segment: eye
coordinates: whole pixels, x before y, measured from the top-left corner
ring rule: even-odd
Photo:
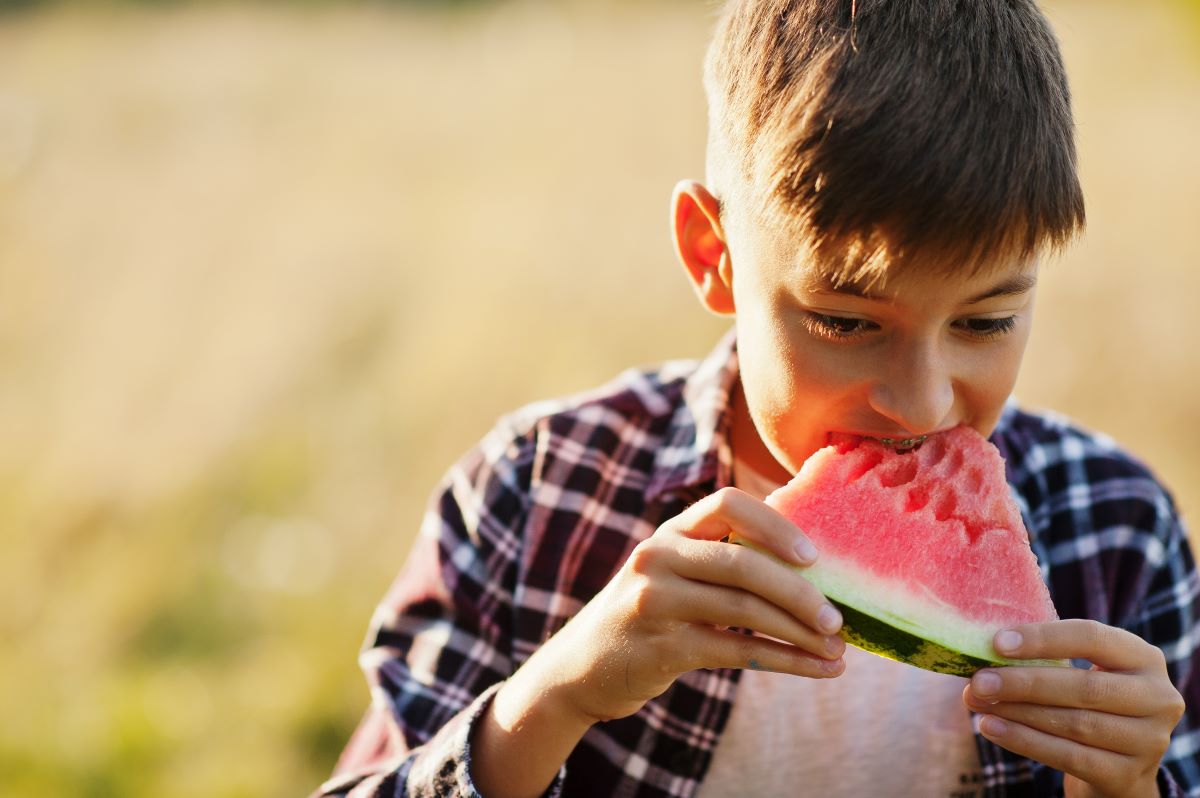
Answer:
[[[804,317],[804,323],[813,334],[827,338],[838,340],[843,340],[855,337],[879,328],[876,323],[864,319],[845,317],[809,312]]]
[[[970,336],[983,340],[988,340],[998,338],[1009,333],[1016,327],[1016,316],[997,318],[970,318],[957,321],[953,325]]]

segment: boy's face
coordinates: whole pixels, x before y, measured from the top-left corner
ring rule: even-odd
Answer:
[[[768,476],[783,479],[798,471],[805,459],[839,433],[903,440],[967,424],[986,436],[991,433],[1014,384],[1030,330],[1035,291],[1036,263],[1013,262],[976,277],[933,277],[917,274],[888,278],[883,286],[835,288],[822,280],[798,258],[799,249],[760,226],[746,224],[714,231],[724,242],[724,259],[695,287],[711,310],[736,312],[742,392],[735,400],[733,443],[737,455]],[[684,261],[688,236],[677,215],[677,244]]]

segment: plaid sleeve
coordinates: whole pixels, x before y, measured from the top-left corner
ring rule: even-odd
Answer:
[[[372,705],[344,751],[331,778],[313,796],[360,798],[391,796],[429,797],[479,796],[469,776],[471,730],[512,668],[511,644],[512,608],[522,529],[528,510],[528,490],[534,454],[533,442],[502,424],[451,470],[433,497],[405,566],[374,613],[360,660],[371,690]],[[546,795],[558,795],[564,775],[561,771]]]
[[[1150,574],[1146,595],[1127,628],[1156,645],[1163,651],[1171,681],[1184,698],[1186,706],[1184,715],[1175,729],[1160,769],[1159,783],[1162,794],[1175,798],[1200,796],[1200,767],[1197,754],[1200,749],[1200,630],[1200,584],[1188,538],[1169,497],[1163,494],[1156,512],[1158,529],[1154,539],[1163,542],[1161,550],[1147,551],[1148,563],[1156,566]]]
[[[1200,580],[1189,538],[1170,495],[1140,464],[1130,471],[1130,460],[1122,461],[1114,472],[1115,459],[1095,459],[1086,463],[1093,480],[1088,511],[1098,529],[1094,539],[1082,541],[1085,547],[1092,546],[1108,586],[1102,591],[1110,597],[1112,616],[1105,621],[1130,631],[1162,650],[1170,679],[1185,701],[1185,713],[1174,730],[1158,771],[1159,793],[1172,798],[1200,798],[1200,768],[1197,753],[1200,748]],[[1090,581],[1095,587],[1101,580]]]
[[[1185,701],[1185,710],[1159,766],[1158,783],[1160,794],[1174,798],[1200,798],[1200,581],[1188,536],[1169,492],[1147,467],[1104,435],[1083,431],[1060,416],[1015,411],[1006,416],[998,442],[1010,470],[1009,478],[1020,497],[1034,546],[1061,618],[1089,618],[1130,631],[1162,650],[1170,679]],[[997,748],[999,784],[1028,772],[1037,784],[1037,795],[1062,795],[1061,774]]]

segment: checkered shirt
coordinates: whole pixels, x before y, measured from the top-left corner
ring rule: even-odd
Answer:
[[[625,372],[606,387],[570,399],[536,404],[506,417],[451,470],[435,493],[409,559],[373,616],[360,659],[371,689],[372,704],[339,760],[333,776],[313,796],[478,796],[469,775],[471,730],[501,683],[608,582],[637,544],[697,500],[731,483],[729,398],[737,377],[736,345],[731,331],[708,358]],[[1082,431],[1055,417],[1025,413],[1009,403],[992,438],[1006,461],[1007,477],[1030,532],[1032,546],[1061,618],[1089,618],[1131,631],[1163,649],[1171,678],[1188,704],[1158,773],[1163,796],[1200,796],[1200,692],[1199,584],[1187,538],[1170,497],[1146,469],[1104,437]],[[546,795],[645,798],[695,795],[735,701],[740,670],[692,670],[630,717],[595,725],[586,733],[548,790]],[[1061,796],[1062,773],[1001,749],[975,733],[988,796]]]

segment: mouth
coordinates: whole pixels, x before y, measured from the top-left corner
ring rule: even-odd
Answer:
[[[906,451],[915,449],[928,439],[929,435],[922,435],[916,437],[899,439],[887,438],[879,438],[875,439],[884,446],[896,449],[898,451]]]
[[[901,438],[873,436],[850,433],[831,432],[827,436],[827,445],[834,445],[843,453],[858,447],[864,441],[873,441],[898,452],[907,452],[914,451],[928,439],[928,435]]]

